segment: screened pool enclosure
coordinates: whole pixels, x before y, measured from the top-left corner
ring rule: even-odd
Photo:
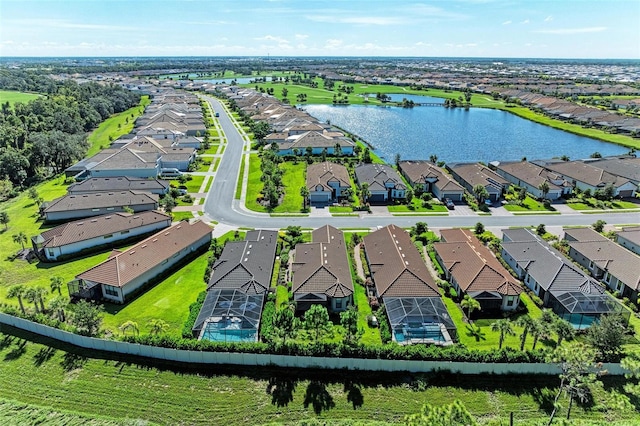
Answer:
[[[228,342],[254,342],[258,340],[258,332],[263,302],[264,294],[253,294],[249,295],[238,289],[209,290],[193,328],[194,335],[200,339],[205,340]]]
[[[451,345],[457,337],[455,326],[441,298],[437,297],[384,297],[383,301],[391,327],[393,340],[399,344],[409,344],[424,343],[440,345]]]
[[[585,294],[578,290],[560,293],[551,291],[549,302],[549,306],[557,315],[571,323],[575,329],[583,329],[587,328],[602,315],[607,314],[615,314],[622,315],[627,324],[631,313],[612,297],[606,293],[596,294]]]

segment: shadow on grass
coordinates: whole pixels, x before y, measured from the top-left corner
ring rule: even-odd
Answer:
[[[299,380],[295,378],[278,375],[270,377],[268,383],[266,390],[267,394],[271,395],[272,399],[271,404],[279,407],[285,407],[293,401],[293,396]]]
[[[17,346],[7,353],[5,354],[4,361],[10,361],[15,360],[19,358],[26,353],[26,348],[27,340],[20,340],[20,341]]]
[[[43,347],[34,355],[33,360],[34,366],[39,367],[43,364],[51,359],[56,353],[56,349],[49,347]]]
[[[327,411],[335,407],[335,403],[333,398],[327,390],[326,382],[319,380],[311,380],[307,387],[304,400],[304,407],[308,408],[310,404],[313,408],[315,414],[320,414],[324,411]]]
[[[61,365],[64,371],[67,372],[82,368],[89,360],[87,357],[69,352],[66,352],[63,357],[63,360],[61,361]]]

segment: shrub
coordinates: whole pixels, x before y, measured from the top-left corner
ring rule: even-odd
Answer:
[[[386,311],[382,304],[379,310],[378,308],[377,314],[380,332],[382,343],[384,344],[388,343],[392,341],[392,336],[389,321],[387,316]]]
[[[203,291],[198,294],[196,301],[189,305],[189,315],[185,322],[183,326],[182,335],[183,338],[190,338],[194,336],[192,330],[201,308],[203,304],[206,297],[207,291]]]
[[[456,299],[458,295],[457,294],[456,290],[452,287],[450,288],[448,293],[450,298],[452,299]]]
[[[532,301],[539,307],[542,307],[543,305],[544,304],[542,299],[534,294],[532,294],[531,297]]]
[[[272,339],[273,335],[273,319],[275,316],[275,301],[270,300],[265,303],[263,311],[260,325],[260,329],[259,336],[263,342],[268,342]]]

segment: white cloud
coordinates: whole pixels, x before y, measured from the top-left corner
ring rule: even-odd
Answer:
[[[544,22],[548,22],[553,21],[554,17],[553,19],[553,16],[550,15],[546,17],[544,21]]]
[[[526,19],[522,21],[521,24],[528,24],[530,23],[529,19]]]
[[[305,34],[295,34],[295,38],[298,40],[303,40],[308,38],[309,36]]]
[[[549,34],[570,35],[575,34],[594,33],[606,31],[608,27],[586,27],[582,28],[570,28],[556,29],[538,30],[533,32],[544,34]]]
[[[508,25],[512,24],[512,21],[510,20],[508,20],[504,22],[503,21],[502,25]]]
[[[326,42],[325,47],[328,49],[334,49],[342,46],[343,45],[343,41],[339,39],[327,39]]]
[[[7,24],[13,24],[17,26],[27,26],[45,28],[63,28],[70,29],[89,30],[93,31],[98,30],[114,31],[131,30],[134,28],[129,27],[113,25],[93,24],[85,23],[76,23],[71,21],[58,19],[44,19],[36,18],[34,19],[24,19],[8,20],[4,22]]]
[[[254,40],[261,41],[275,42],[279,44],[289,44],[288,40],[285,39],[281,37],[269,35],[266,35],[262,37],[258,37],[254,38]]]
[[[380,26],[397,25],[406,23],[405,19],[393,17],[377,17],[373,16],[367,17],[366,16],[360,17],[340,17],[325,15],[310,15],[305,18],[314,22],[330,23],[346,24],[365,25],[376,25]]]

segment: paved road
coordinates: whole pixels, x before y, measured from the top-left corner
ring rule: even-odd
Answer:
[[[469,227],[481,222],[486,226],[498,227],[529,226],[543,223],[547,226],[589,225],[601,218],[609,224],[627,224],[640,222],[640,212],[591,214],[571,213],[551,215],[469,216],[434,216],[426,217],[406,216],[402,217],[367,215],[356,217],[271,217],[265,214],[251,212],[241,207],[239,200],[234,200],[237,181],[245,142],[221,104],[217,99],[205,96],[219,116],[220,124],[227,137],[228,142],[204,206],[205,216],[226,225],[240,227],[278,229],[293,225],[311,228],[315,228],[328,224],[336,227],[366,229],[387,225],[392,223],[402,227],[410,227],[418,221],[427,222],[430,227]]]

